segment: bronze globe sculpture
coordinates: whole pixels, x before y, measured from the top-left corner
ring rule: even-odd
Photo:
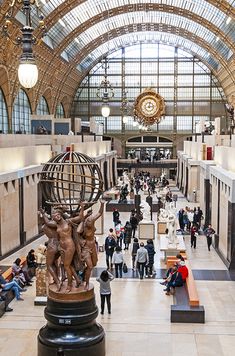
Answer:
[[[97,163],[85,154],[70,151],[56,156],[44,165],[41,175],[41,184],[43,194],[46,204],[53,208],[50,216],[42,208],[40,211],[44,224],[43,230],[48,238],[47,251],[47,267],[53,280],[48,287],[47,298],[47,305],[45,311],[46,325],[41,328],[38,335],[38,356],[69,355],[105,356],[105,336],[104,329],[96,321],[98,310],[95,300],[94,286],[89,281],[93,267],[95,267],[98,259],[95,238],[95,221],[102,216],[105,202],[100,198],[100,207],[98,212],[92,212],[91,208],[84,213],[85,209],[96,203],[102,194],[103,182],[101,172]],[[63,269],[66,273],[62,276]]]
[[[80,207],[80,202],[85,201],[87,202],[85,209],[97,202],[103,192],[103,184],[102,175],[99,166],[93,159],[86,155],[78,152],[71,151],[69,152],[62,153],[54,157],[45,164],[41,173],[41,183],[43,196],[47,204],[52,206],[61,205],[65,206],[70,213],[70,214],[74,214],[78,212]]]

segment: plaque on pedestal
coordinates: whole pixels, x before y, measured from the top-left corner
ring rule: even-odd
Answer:
[[[164,234],[166,233],[167,223],[165,222],[157,222],[157,233],[160,234]]]
[[[46,265],[44,264],[39,264],[36,270],[36,297],[34,301],[34,305],[46,305],[47,299],[47,272]]]
[[[140,222],[138,226],[138,234],[139,240],[143,240],[154,239],[155,237],[155,227],[154,223],[150,221],[151,222]]]
[[[48,321],[47,325],[40,329],[38,337],[38,356],[49,356],[66,355],[75,356],[79,355],[94,356],[105,356],[105,334],[102,326],[96,323],[96,318],[98,314],[98,309],[95,302],[94,286],[91,283],[88,290],[84,290],[84,286],[77,288],[73,287],[70,293],[66,292],[67,285],[65,282],[60,291],[58,292],[55,285],[49,286],[49,291],[47,305],[45,309],[45,317]]]

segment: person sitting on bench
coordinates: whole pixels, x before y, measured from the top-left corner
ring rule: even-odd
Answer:
[[[163,290],[166,291],[166,295],[170,295],[170,291],[171,291],[173,295],[175,292],[175,287],[179,287],[183,286],[183,281],[182,276],[180,272],[178,272],[178,266],[176,265],[174,265],[172,269],[172,271],[168,278],[170,280],[168,280],[166,285],[166,289]]]
[[[167,283],[170,279],[169,277],[172,271],[173,266],[172,268],[171,266],[167,271],[166,273],[166,277],[165,277],[163,282],[160,282],[161,285],[166,285]],[[176,257],[178,260],[175,264],[176,266],[180,266],[181,262],[185,264],[183,256],[181,254],[177,254]],[[188,268],[185,265],[186,269]],[[186,276],[185,280],[187,278]]]
[[[23,301],[23,298],[21,298],[20,293],[26,291],[26,289],[21,288],[17,283],[16,281],[7,282],[2,275],[2,271],[0,268],[0,291],[6,291],[13,290],[14,293],[17,300],[19,301]]]
[[[188,269],[185,263],[186,262],[181,260],[178,265],[178,272],[181,273],[183,282],[185,283],[186,279],[188,276]]]
[[[19,281],[19,284],[30,286],[32,285],[31,282],[32,282],[29,276],[27,271],[22,269],[23,267],[21,264],[21,259],[19,258],[17,258],[13,264],[12,267],[12,272],[15,278],[18,279],[17,282]]]

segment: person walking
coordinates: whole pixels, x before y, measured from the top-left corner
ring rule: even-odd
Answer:
[[[115,277],[118,278],[122,278],[122,271],[124,259],[123,258],[123,254],[120,246],[117,246],[114,253],[113,252],[112,260],[112,264],[114,264],[115,268]]]
[[[138,224],[138,220],[136,215],[135,212],[132,212],[130,219],[130,223],[132,228],[132,236],[134,240],[135,236],[135,235]]]
[[[124,227],[124,243],[125,247],[124,250],[128,250],[129,248],[129,244],[131,243],[132,229],[131,223],[128,221],[127,221]]]
[[[116,225],[117,224],[119,220],[120,214],[118,210],[119,209],[114,209],[113,214],[113,222],[115,227]]]
[[[195,250],[196,248],[196,242],[198,234],[198,228],[196,224],[194,223],[192,227],[191,228],[191,249],[193,246]]]
[[[207,240],[208,251],[210,251],[210,249],[212,242],[212,236],[215,232],[215,231],[212,227],[210,223],[208,226],[209,227],[205,229],[205,232],[204,230]]]
[[[146,251],[147,249],[148,255],[148,265],[147,263],[145,267],[146,273],[146,277],[153,277],[153,272],[154,258],[155,252],[156,254],[154,247],[153,241],[154,240],[151,239],[147,240],[147,244],[145,246]]]
[[[116,246],[116,242],[112,233],[111,233],[106,237],[105,241],[105,245],[106,259],[107,269],[111,268],[112,270],[112,258],[114,251],[114,250]]]
[[[144,274],[144,270],[147,263],[148,265],[149,260],[148,253],[146,249],[144,247],[144,243],[142,242],[140,243],[140,247],[137,251],[136,258],[136,268],[138,269],[140,277],[140,279],[143,279]]]
[[[134,240],[132,248],[132,268],[134,271],[135,267],[135,259],[136,261],[137,250],[139,249],[140,245],[139,246],[138,238],[134,238]]]
[[[104,314],[105,300],[106,300],[108,310],[108,314],[111,314],[111,291],[110,282],[114,279],[113,275],[106,270],[104,270],[100,275],[100,277],[96,278],[97,282],[101,283],[100,284],[100,288],[101,306],[101,312],[102,316]]]
[[[124,233],[124,228],[120,220],[119,219],[115,227],[116,241],[117,246],[120,246],[122,250],[122,245]]]

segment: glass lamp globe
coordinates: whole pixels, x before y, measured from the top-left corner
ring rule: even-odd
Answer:
[[[128,116],[123,116],[123,123],[126,124],[128,123]]]
[[[110,108],[108,104],[103,104],[101,110],[102,116],[104,117],[108,117],[110,114]]]
[[[21,61],[18,68],[18,76],[20,84],[25,88],[29,89],[35,86],[37,82],[38,78],[38,69],[36,63],[25,62]]]

